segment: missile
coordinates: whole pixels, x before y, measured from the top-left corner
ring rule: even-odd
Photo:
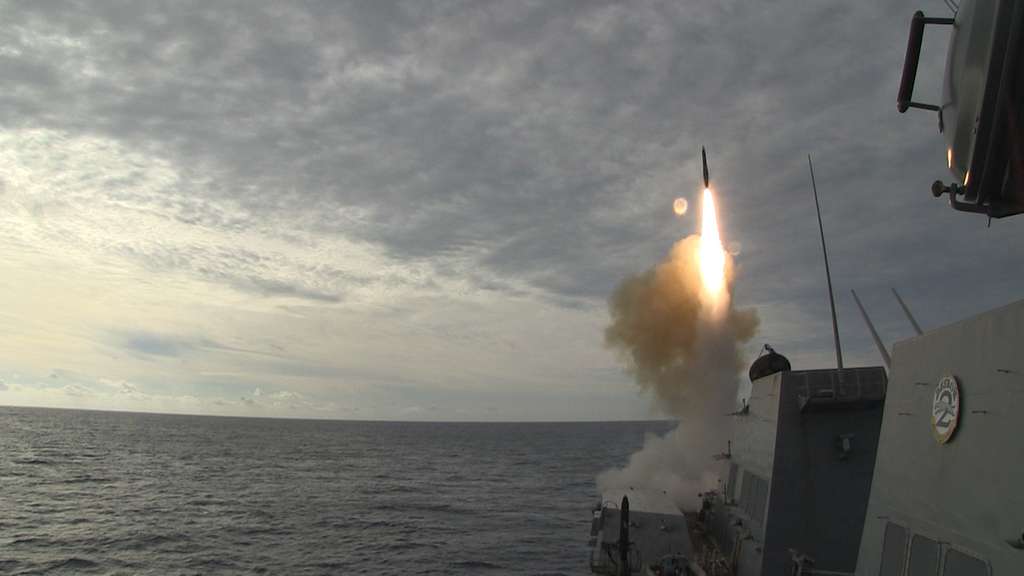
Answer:
[[[703,178],[704,187],[709,189],[709,171],[707,161],[706,150],[702,145]]]
[[[633,573],[630,568],[630,557],[629,553],[631,544],[629,534],[630,522],[629,501],[628,496],[624,494],[621,501],[620,510],[619,541],[618,543],[620,556],[619,563],[619,576],[629,576]]]

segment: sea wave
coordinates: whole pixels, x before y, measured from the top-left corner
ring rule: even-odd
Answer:
[[[0,408],[0,438],[4,443],[3,505],[0,509],[0,574],[477,574],[573,576],[587,573],[587,521],[592,503],[598,499],[593,480],[599,470],[625,460],[640,444],[650,425],[631,423],[552,428],[544,425],[504,425],[277,421]],[[83,428],[91,431],[87,444],[80,439]],[[513,466],[504,450],[515,454]]]

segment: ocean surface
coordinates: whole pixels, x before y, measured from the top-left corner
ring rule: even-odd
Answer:
[[[594,475],[611,466],[620,465],[641,445],[645,432],[667,432],[668,423],[418,423],[247,419],[0,407],[0,574],[476,574],[587,575],[590,508],[598,501]]]

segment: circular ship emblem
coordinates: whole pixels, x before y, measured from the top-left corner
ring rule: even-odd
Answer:
[[[960,395],[959,384],[954,376],[948,375],[941,379],[934,392],[931,422],[936,439],[939,444],[945,444],[953,435],[957,427],[960,410]]]

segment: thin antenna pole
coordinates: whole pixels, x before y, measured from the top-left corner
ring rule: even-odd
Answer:
[[[881,340],[866,311],[854,290],[851,290],[856,303],[867,326],[872,336],[878,350],[887,368],[891,371],[891,359],[889,354]]]
[[[810,154],[808,160],[813,189],[818,222],[825,265],[827,284],[831,311],[837,369],[843,370],[843,364],[835,304],[831,279],[829,263],[822,222],[812,163]]]
[[[893,294],[897,299],[907,318],[912,325],[917,335],[922,335],[923,332],[920,326],[895,288],[891,288]]]

